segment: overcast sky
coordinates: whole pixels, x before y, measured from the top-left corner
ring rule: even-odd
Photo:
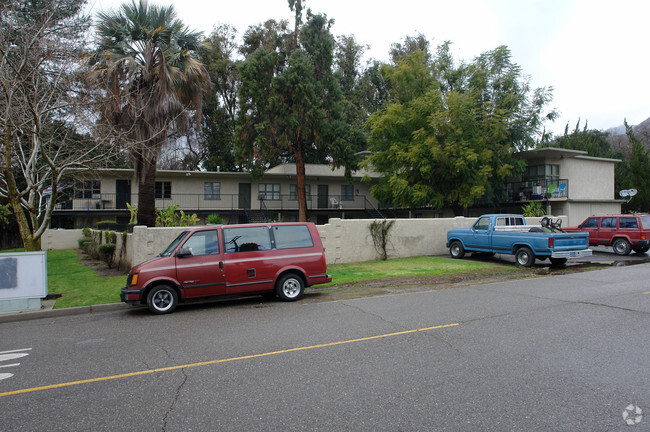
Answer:
[[[578,120],[589,121],[589,128],[604,129],[621,125],[626,118],[632,126],[650,117],[650,24],[650,0],[440,0],[307,0],[303,3],[314,12],[324,13],[335,21],[332,31],[334,35],[354,35],[358,42],[370,46],[369,57],[387,61],[390,44],[403,40],[406,35],[425,34],[434,47],[447,39],[453,43],[455,58],[470,61],[482,52],[507,44],[512,52],[513,61],[521,66],[524,74],[530,75],[534,87],[554,86],[552,106],[560,112],[560,118],[546,128],[557,134],[562,133],[567,122],[573,127]],[[292,19],[287,0],[194,0],[172,1],[157,0],[153,3],[164,5],[173,4],[180,18],[191,28],[210,33],[215,24],[226,23],[233,25],[241,37],[248,26],[258,24],[268,19]],[[124,2],[117,0],[88,0],[93,10],[107,10],[116,8]]]

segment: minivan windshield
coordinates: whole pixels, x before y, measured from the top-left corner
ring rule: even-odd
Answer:
[[[162,257],[166,257],[170,256],[173,251],[183,240],[187,235],[189,231],[184,231],[176,237],[165,250],[165,251],[158,255]]]

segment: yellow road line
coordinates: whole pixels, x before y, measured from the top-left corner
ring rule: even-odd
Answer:
[[[263,353],[195,363],[147,370],[115,375],[83,380],[69,382],[0,393],[0,397],[15,395],[25,393],[41,391],[90,383],[105,381],[136,376],[196,367],[257,358],[314,349],[372,340],[426,331],[451,327],[459,325],[459,323],[448,324],[385,334],[354,339],[321,344]]]
[[[650,294],[650,291],[646,292],[642,293],[644,294]]]

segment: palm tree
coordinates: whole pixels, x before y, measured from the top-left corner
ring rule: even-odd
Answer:
[[[170,132],[175,129],[181,132],[187,128],[190,111],[195,111],[199,126],[203,96],[211,87],[209,76],[202,63],[197,59],[201,33],[191,31],[177,18],[173,6],[163,7],[148,4],[147,0],[133,1],[129,4],[124,4],[116,11],[98,14],[99,22],[96,29],[98,46],[90,60],[91,70],[89,77],[103,89],[102,118],[116,138],[127,145],[133,160],[136,179],[139,188],[138,207],[138,223],[153,227],[155,223],[155,177],[157,160]]]

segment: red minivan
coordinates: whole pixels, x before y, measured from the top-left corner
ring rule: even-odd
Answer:
[[[314,223],[271,223],[260,224],[207,226],[184,231],[157,257],[133,267],[128,275],[127,286],[122,288],[121,301],[133,305],[146,304],[151,312],[158,314],[171,313],[179,303],[186,300],[233,294],[252,294],[273,292],[284,301],[294,301],[302,298],[306,286],[330,282],[332,278],[326,272],[326,259],[320,236]]]
[[[589,245],[594,246],[601,245],[608,246],[612,246],[615,253],[619,255],[628,255],[632,250],[640,254],[647,252],[650,248],[650,215],[646,214],[621,214],[617,215],[602,215],[592,216],[576,227],[563,228],[566,231],[583,231],[589,233]]]

